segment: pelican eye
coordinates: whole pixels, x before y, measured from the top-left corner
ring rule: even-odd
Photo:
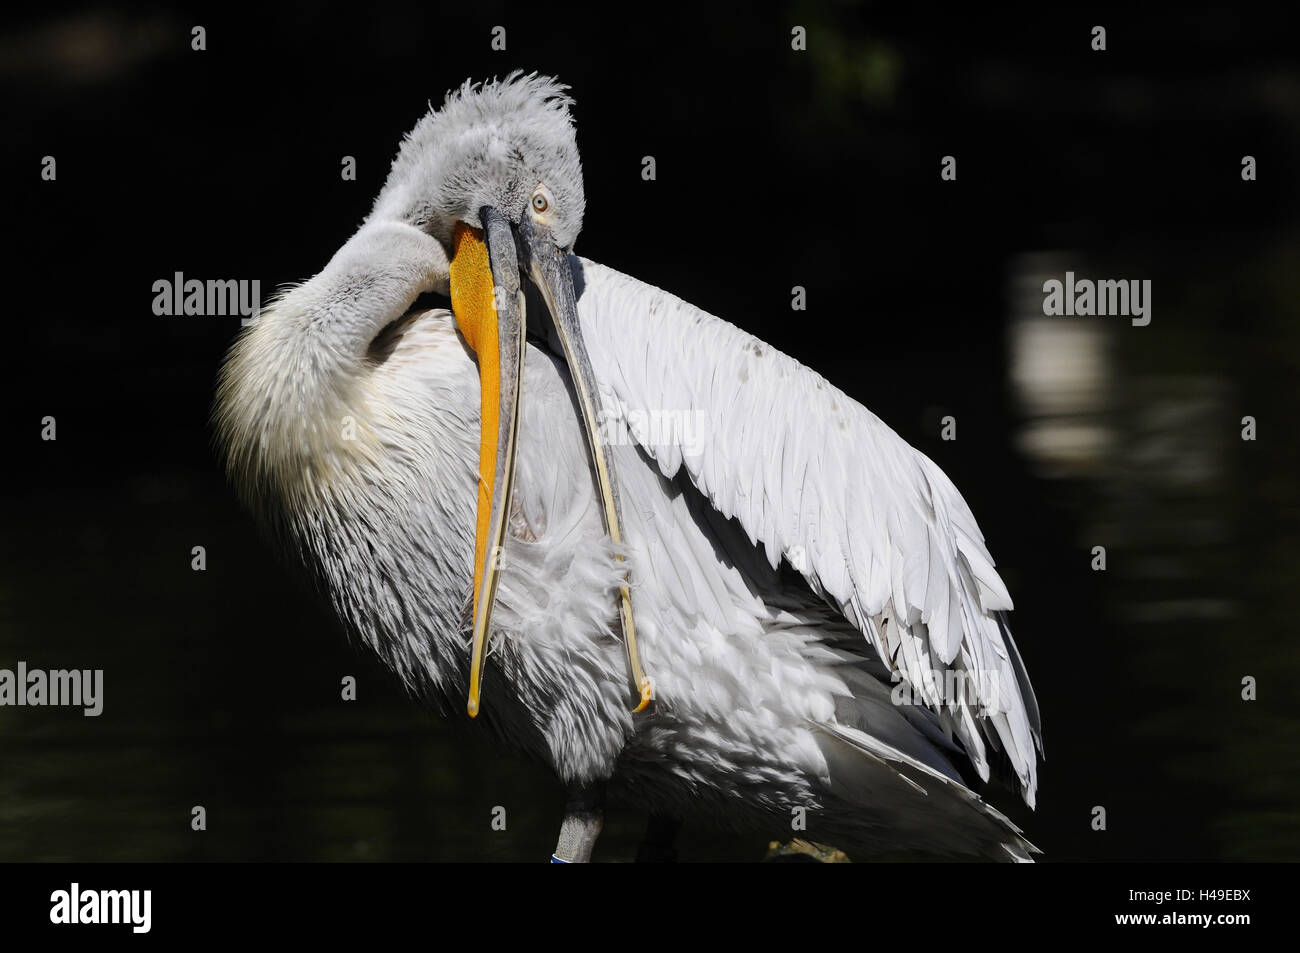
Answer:
[[[550,201],[545,193],[539,191],[534,193],[531,202],[533,210],[539,214],[547,212],[550,207]]]

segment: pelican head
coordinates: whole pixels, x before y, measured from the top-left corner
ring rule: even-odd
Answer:
[[[545,224],[560,247],[570,251],[582,227],[585,202],[581,163],[569,108],[573,104],[565,86],[550,77],[513,73],[504,80],[477,84],[467,83],[447,96],[444,106],[425,115],[403,141],[385,183],[374,204],[371,218],[406,221],[437,238],[451,257],[456,223],[479,228],[483,208],[491,208],[516,225],[528,213]]]
[[[442,108],[427,114],[405,139],[368,220],[399,221],[420,229],[438,240],[447,256],[446,283],[459,329],[479,360],[481,396],[480,473],[474,556],[474,619],[468,713],[478,714],[484,659],[511,494],[525,352],[526,305],[520,275],[530,278],[544,301],[571,375],[602,502],[606,528],[617,543],[622,535],[617,492],[610,461],[599,440],[594,398],[595,380],[581,335],[569,255],[581,229],[585,200],[580,162],[565,86],[546,76],[513,74],[501,81],[465,85],[448,96]],[[637,658],[630,602],[625,586],[621,594],[621,619],[632,684],[642,710],[650,700],[650,687]]]

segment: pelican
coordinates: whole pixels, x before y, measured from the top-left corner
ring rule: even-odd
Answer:
[[[415,696],[549,765],[569,795],[553,861],[588,862],[609,795],[648,811],[661,832],[684,817],[831,843],[855,855],[1028,860],[1037,849],[975,789],[1002,779],[1033,807],[1042,742],[1037,703],[1005,617],[1012,604],[966,502],[938,467],[823,377],[740,329],[650,285],[574,254],[586,202],[568,88],[547,76],[516,74],[454,90],[406,136],[367,218],[314,278],[282,291],[234,343],[221,372],[214,421],[230,479],[261,525],[314,578],[346,628],[377,653]]]

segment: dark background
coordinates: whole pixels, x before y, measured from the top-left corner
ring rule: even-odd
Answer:
[[[393,679],[349,642],[265,548],[217,469],[208,420],[217,368],[239,319],[154,316],[152,282],[172,277],[261,279],[263,291],[316,273],[365,216],[403,133],[452,86],[522,67],[557,74],[572,86],[589,206],[578,252],[663,287],[750,330],[822,372],[941,464],[969,500],[1018,607],[1012,621],[1042,704],[1048,758],[1035,814],[1000,799],[1050,859],[1298,859],[1300,848],[1295,598],[1300,514],[1294,441],[1300,328],[1296,217],[1300,79],[1293,33],[1269,12],[1051,12],[948,15],[891,4],[787,4],[775,13],[652,5],[590,15],[556,5],[426,4],[400,9],[338,4],[300,12],[77,5],[8,13],[0,53],[5,105],[7,347],[0,666],[105,668],[106,712],[97,720],[63,709],[0,709],[0,860],[545,859],[553,845],[563,797],[546,771],[462,738],[404,697]],[[1082,275],[1153,280],[1153,324],[1136,329],[1120,318],[1043,319],[1038,285],[1069,268]],[[688,827],[681,847],[686,860],[761,858],[766,838]],[[629,859],[644,819],[615,808],[597,859]],[[359,701],[339,701],[339,679],[358,676]],[[940,182],[940,156],[957,156],[958,181]],[[790,50],[791,25],[808,27],[808,52]],[[791,314],[790,288],[807,287],[808,312]],[[208,808],[208,832],[190,831],[191,806]],[[1259,419],[1258,441],[1239,439],[1243,414]],[[1108,50],[1090,50],[1092,25],[1108,27]],[[1259,181],[1240,180],[1244,154],[1258,158]],[[58,181],[40,181],[41,156],[57,158]],[[1243,676],[1259,679],[1259,701],[1240,700]],[[341,156],[357,157],[357,182],[340,180]],[[958,440],[939,440],[940,418],[957,417]],[[488,827],[496,804],[509,807],[508,831]],[[1107,546],[1108,571],[1090,571],[1094,545]],[[495,24],[507,27],[508,52],[489,49]],[[207,28],[207,51],[190,51],[192,25]],[[190,570],[192,546],[207,547],[207,572]],[[643,155],[656,156],[658,181],[641,181]],[[39,439],[44,415],[57,418],[57,442]],[[1090,829],[1095,805],[1107,808],[1108,830]]]

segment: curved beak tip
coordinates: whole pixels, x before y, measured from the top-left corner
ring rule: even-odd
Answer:
[[[649,676],[642,678],[639,688],[640,694],[640,700],[638,705],[633,711],[634,714],[640,713],[648,707],[653,699],[653,686]]]

